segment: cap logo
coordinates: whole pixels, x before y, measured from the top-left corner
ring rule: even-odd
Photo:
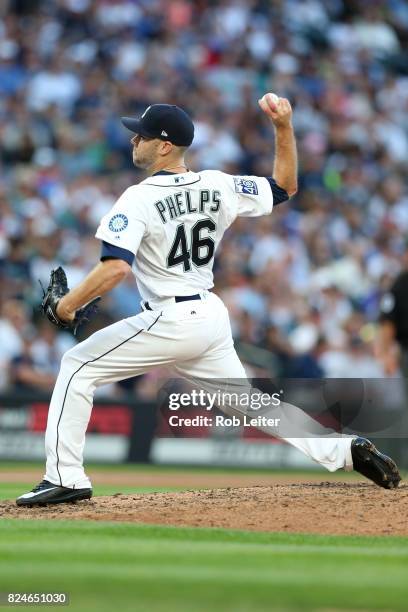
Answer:
[[[150,106],[148,106],[141,116],[142,119],[150,109],[151,108],[151,104]]]
[[[168,133],[166,131],[162,130],[161,135],[161,136],[168,137]]]

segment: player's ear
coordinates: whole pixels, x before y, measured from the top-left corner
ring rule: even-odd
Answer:
[[[161,141],[158,149],[159,154],[164,155],[162,156],[167,155],[171,152],[173,148],[173,144],[169,141]]]

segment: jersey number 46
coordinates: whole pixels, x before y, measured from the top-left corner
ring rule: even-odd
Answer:
[[[167,258],[167,268],[182,265],[186,272],[191,270],[191,263],[197,267],[203,266],[209,263],[214,256],[215,246],[214,240],[209,236],[202,236],[202,231],[206,230],[210,233],[216,232],[216,224],[210,219],[205,219],[197,222],[191,229],[189,241],[186,232],[185,223],[178,225],[173,243]]]

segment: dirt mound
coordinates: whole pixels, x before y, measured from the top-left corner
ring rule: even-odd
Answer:
[[[254,473],[228,472],[224,473],[210,470],[206,472],[194,471],[153,471],[149,470],[143,471],[136,470],[122,471],[104,471],[99,469],[93,470],[90,474],[92,482],[96,489],[99,485],[108,485],[117,486],[119,491],[122,486],[132,487],[161,488],[198,488],[202,489],[236,487],[269,486],[279,483],[320,482],[322,477],[321,472],[311,473],[277,473],[273,471],[260,473]],[[0,483],[34,483],[40,481],[43,475],[43,469],[2,470],[0,464]],[[331,480],[335,481],[344,480],[344,473],[339,472],[330,475]],[[352,477],[353,473],[348,473],[348,478]]]
[[[112,521],[198,527],[215,527],[264,531],[303,532],[307,533],[361,535],[408,535],[407,507],[408,497],[408,485],[403,485],[397,490],[386,491],[368,483],[321,482],[313,483],[279,484],[241,488],[230,488],[170,493],[132,494],[118,494],[108,497],[98,497],[82,502],[36,508],[18,508],[12,501],[0,502],[0,516],[4,518],[43,519],[76,519],[98,521]]]

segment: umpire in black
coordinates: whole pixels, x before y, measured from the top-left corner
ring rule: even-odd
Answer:
[[[406,406],[408,399],[408,248],[404,255],[404,268],[395,279],[391,287],[383,296],[381,300],[378,332],[376,340],[376,355],[382,364],[386,376],[395,376],[399,369],[403,377],[405,401],[401,411],[406,414]],[[386,447],[387,452],[391,452],[405,468],[408,464],[408,450],[405,441],[397,438],[390,438]],[[381,440],[384,445],[386,440]]]
[[[392,376],[400,369],[405,380],[405,385],[408,392],[408,249],[404,255],[405,263],[405,268],[397,277],[388,292],[384,294],[381,300],[380,307],[379,327],[376,345],[376,354],[383,366],[386,375]]]

